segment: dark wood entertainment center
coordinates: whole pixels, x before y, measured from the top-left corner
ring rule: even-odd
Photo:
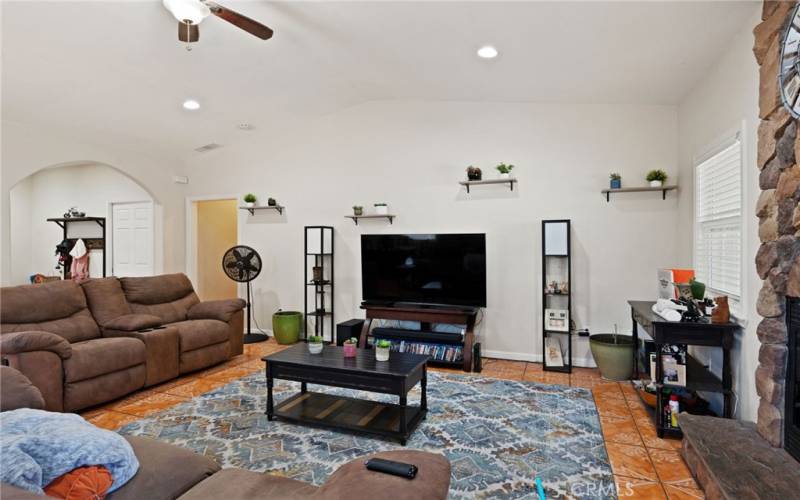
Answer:
[[[372,322],[375,319],[407,321],[415,321],[426,323],[465,324],[466,328],[463,340],[463,370],[467,372],[472,371],[473,356],[472,356],[475,339],[474,332],[478,309],[473,307],[424,306],[420,305],[396,304],[373,304],[365,303],[360,306],[366,313],[366,320],[363,325],[359,341],[359,347],[364,348],[367,343]]]

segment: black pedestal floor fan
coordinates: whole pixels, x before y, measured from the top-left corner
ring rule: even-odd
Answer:
[[[252,314],[251,301],[252,296],[250,282],[259,275],[262,267],[262,262],[259,255],[253,248],[242,245],[238,245],[227,250],[224,255],[222,261],[223,270],[228,277],[233,280],[240,283],[246,283],[247,293],[247,333],[243,336],[245,345],[269,340],[266,334],[251,332],[251,318]]]

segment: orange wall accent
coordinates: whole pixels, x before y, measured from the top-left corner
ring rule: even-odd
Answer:
[[[198,282],[197,291],[202,301],[237,297],[237,288],[236,283],[227,277],[223,272],[221,263],[224,252],[238,243],[237,214],[237,202],[234,198],[229,200],[196,201],[197,269]]]

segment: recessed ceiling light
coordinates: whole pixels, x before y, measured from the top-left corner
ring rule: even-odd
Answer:
[[[486,59],[492,59],[498,56],[498,50],[492,46],[488,45],[482,47],[478,49],[477,54],[480,57]]]
[[[198,101],[192,99],[188,99],[183,102],[183,108],[189,110],[197,110],[201,107]]]
[[[254,129],[255,128],[252,124],[248,123],[241,123],[237,125],[237,129],[244,131],[250,131]]]

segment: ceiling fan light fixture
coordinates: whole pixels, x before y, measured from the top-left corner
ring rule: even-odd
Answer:
[[[204,3],[199,0],[163,0],[164,7],[174,16],[177,21],[186,23],[187,22],[196,25],[203,21],[212,12]]]
[[[477,51],[477,55],[484,59],[491,59],[496,58],[499,54],[498,50],[493,46],[487,45],[480,47]]]

